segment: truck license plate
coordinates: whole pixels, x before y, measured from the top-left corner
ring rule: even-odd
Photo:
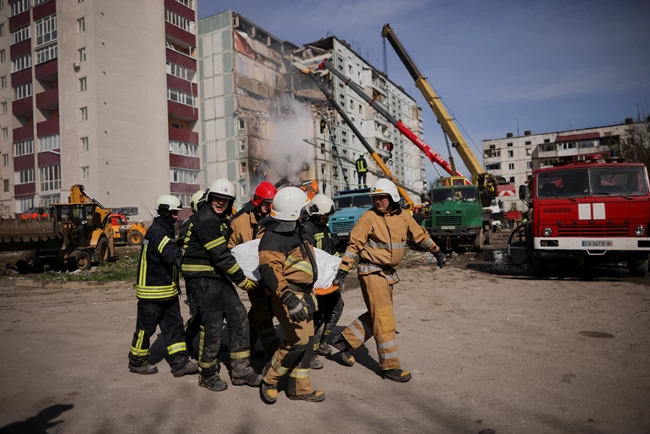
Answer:
[[[444,230],[454,230],[455,228],[455,226],[441,226],[441,229]]]
[[[339,236],[349,236],[349,232],[341,232],[336,234]]]
[[[613,246],[613,242],[611,241],[582,241],[582,246],[585,247],[611,247]]]

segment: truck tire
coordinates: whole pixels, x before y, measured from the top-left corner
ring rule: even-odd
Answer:
[[[528,269],[531,275],[534,276],[539,277],[544,275],[544,268],[545,268],[543,260],[539,257],[532,254],[529,258]]]
[[[78,269],[83,271],[88,270],[92,267],[92,258],[90,253],[84,250],[82,250],[77,252],[75,258]]]
[[[647,277],[649,268],[649,254],[637,254],[631,256],[628,260],[628,265],[631,278],[632,277]]]
[[[105,237],[101,237],[98,243],[96,250],[98,262],[100,264],[104,262],[107,262],[110,256],[109,245],[108,239]]]
[[[128,236],[127,240],[129,245],[134,246],[138,246],[142,244],[143,242],[144,237],[142,233],[138,231],[131,231],[128,235]]]
[[[475,237],[472,250],[475,252],[481,252],[483,245],[484,238],[485,236],[483,228],[481,228],[479,233]]]

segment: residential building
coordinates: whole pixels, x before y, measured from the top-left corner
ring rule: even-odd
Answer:
[[[365,150],[349,128],[329,108],[323,95],[313,82],[292,65],[297,58],[304,62],[316,61],[320,57],[330,57],[369,92],[377,92],[385,97],[381,100],[395,116],[402,118],[417,134],[422,135],[422,117],[414,99],[364,60],[342,41],[332,37],[301,47],[278,38],[232,10],[200,20],[198,29],[201,117],[202,181],[204,185],[219,177],[226,177],[238,186],[238,204],[247,201],[255,187],[263,180],[277,181],[281,177],[319,180],[319,190],[331,195],[339,190],[357,187],[354,162]],[[376,119],[379,115],[360,98],[336,79],[322,81],[334,92],[337,100],[370,143],[388,160],[386,143],[390,141],[395,145],[392,154],[392,167],[401,183],[419,192],[424,185],[424,169],[420,152],[383,119]],[[329,129],[320,127],[323,119],[334,124],[334,144],[330,139]],[[370,157],[366,155],[371,169],[378,169]],[[288,132],[286,126],[299,116],[301,121],[290,125]],[[371,174],[367,181],[370,185],[376,178]],[[286,164],[293,161],[301,164]]]
[[[515,194],[501,197],[505,211],[514,210],[521,210],[526,207],[516,196],[519,186],[525,184],[532,171],[541,167],[547,167],[565,158],[583,159],[588,155],[596,153],[603,155],[610,155],[610,146],[626,139],[629,134],[628,129],[635,123],[629,118],[622,124],[594,127],[536,134],[532,134],[529,130],[525,131],[523,136],[516,136],[508,132],[505,138],[483,140],[484,167],[487,172],[502,176],[509,182],[515,186]],[[510,194],[505,189],[500,194]]]
[[[9,190],[1,189],[0,201],[13,212],[19,213],[33,206],[43,206],[66,200],[70,185],[80,184],[105,206],[139,208],[134,218],[150,220],[158,196],[171,193],[180,197],[185,206],[189,206],[189,196],[198,189],[198,173],[200,169],[195,46],[196,3],[192,0],[18,0],[10,2],[9,35],[1,38],[0,54],[4,49],[8,54],[6,63],[0,63],[0,77],[7,75],[12,90],[10,115],[0,115],[0,124],[10,126],[8,145],[2,140],[2,153],[10,152],[10,167],[1,171],[3,183],[9,179]],[[11,75],[6,71],[10,63]]]

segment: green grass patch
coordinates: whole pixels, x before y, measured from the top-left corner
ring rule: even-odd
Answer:
[[[48,271],[44,273],[28,275],[31,279],[41,281],[59,282],[78,281],[108,282],[113,281],[130,281],[135,283],[139,258],[139,252],[133,252],[120,256],[117,260],[113,262],[104,263],[99,266],[94,265],[90,271],[71,272],[66,272]]]

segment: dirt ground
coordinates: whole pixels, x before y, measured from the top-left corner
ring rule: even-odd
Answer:
[[[290,401],[282,395],[274,406],[263,405],[255,388],[230,386],[226,392],[214,393],[198,387],[196,377],[173,378],[164,359],[165,346],[160,336],[154,342],[151,358],[160,368],[158,375],[143,377],[127,372],[127,355],[135,323],[135,292],[130,283],[94,285],[79,282],[46,286],[26,280],[0,279],[0,340],[3,346],[0,375],[0,433],[190,433],[238,432],[291,433],[295,432],[388,433],[454,432],[467,433],[650,433],[650,279],[629,279],[624,268],[612,267],[595,270],[589,280],[580,280],[569,271],[560,279],[532,279],[522,269],[506,265],[501,250],[486,249],[481,255],[459,255],[442,271],[413,254],[400,272],[401,281],[395,289],[398,350],[403,367],[413,372],[413,381],[402,385],[380,379],[374,340],[355,353],[358,363],[352,369],[327,360],[325,369],[311,373],[314,385],[327,393],[327,398],[321,405]],[[358,287],[349,279],[341,325],[346,325],[365,310]]]

